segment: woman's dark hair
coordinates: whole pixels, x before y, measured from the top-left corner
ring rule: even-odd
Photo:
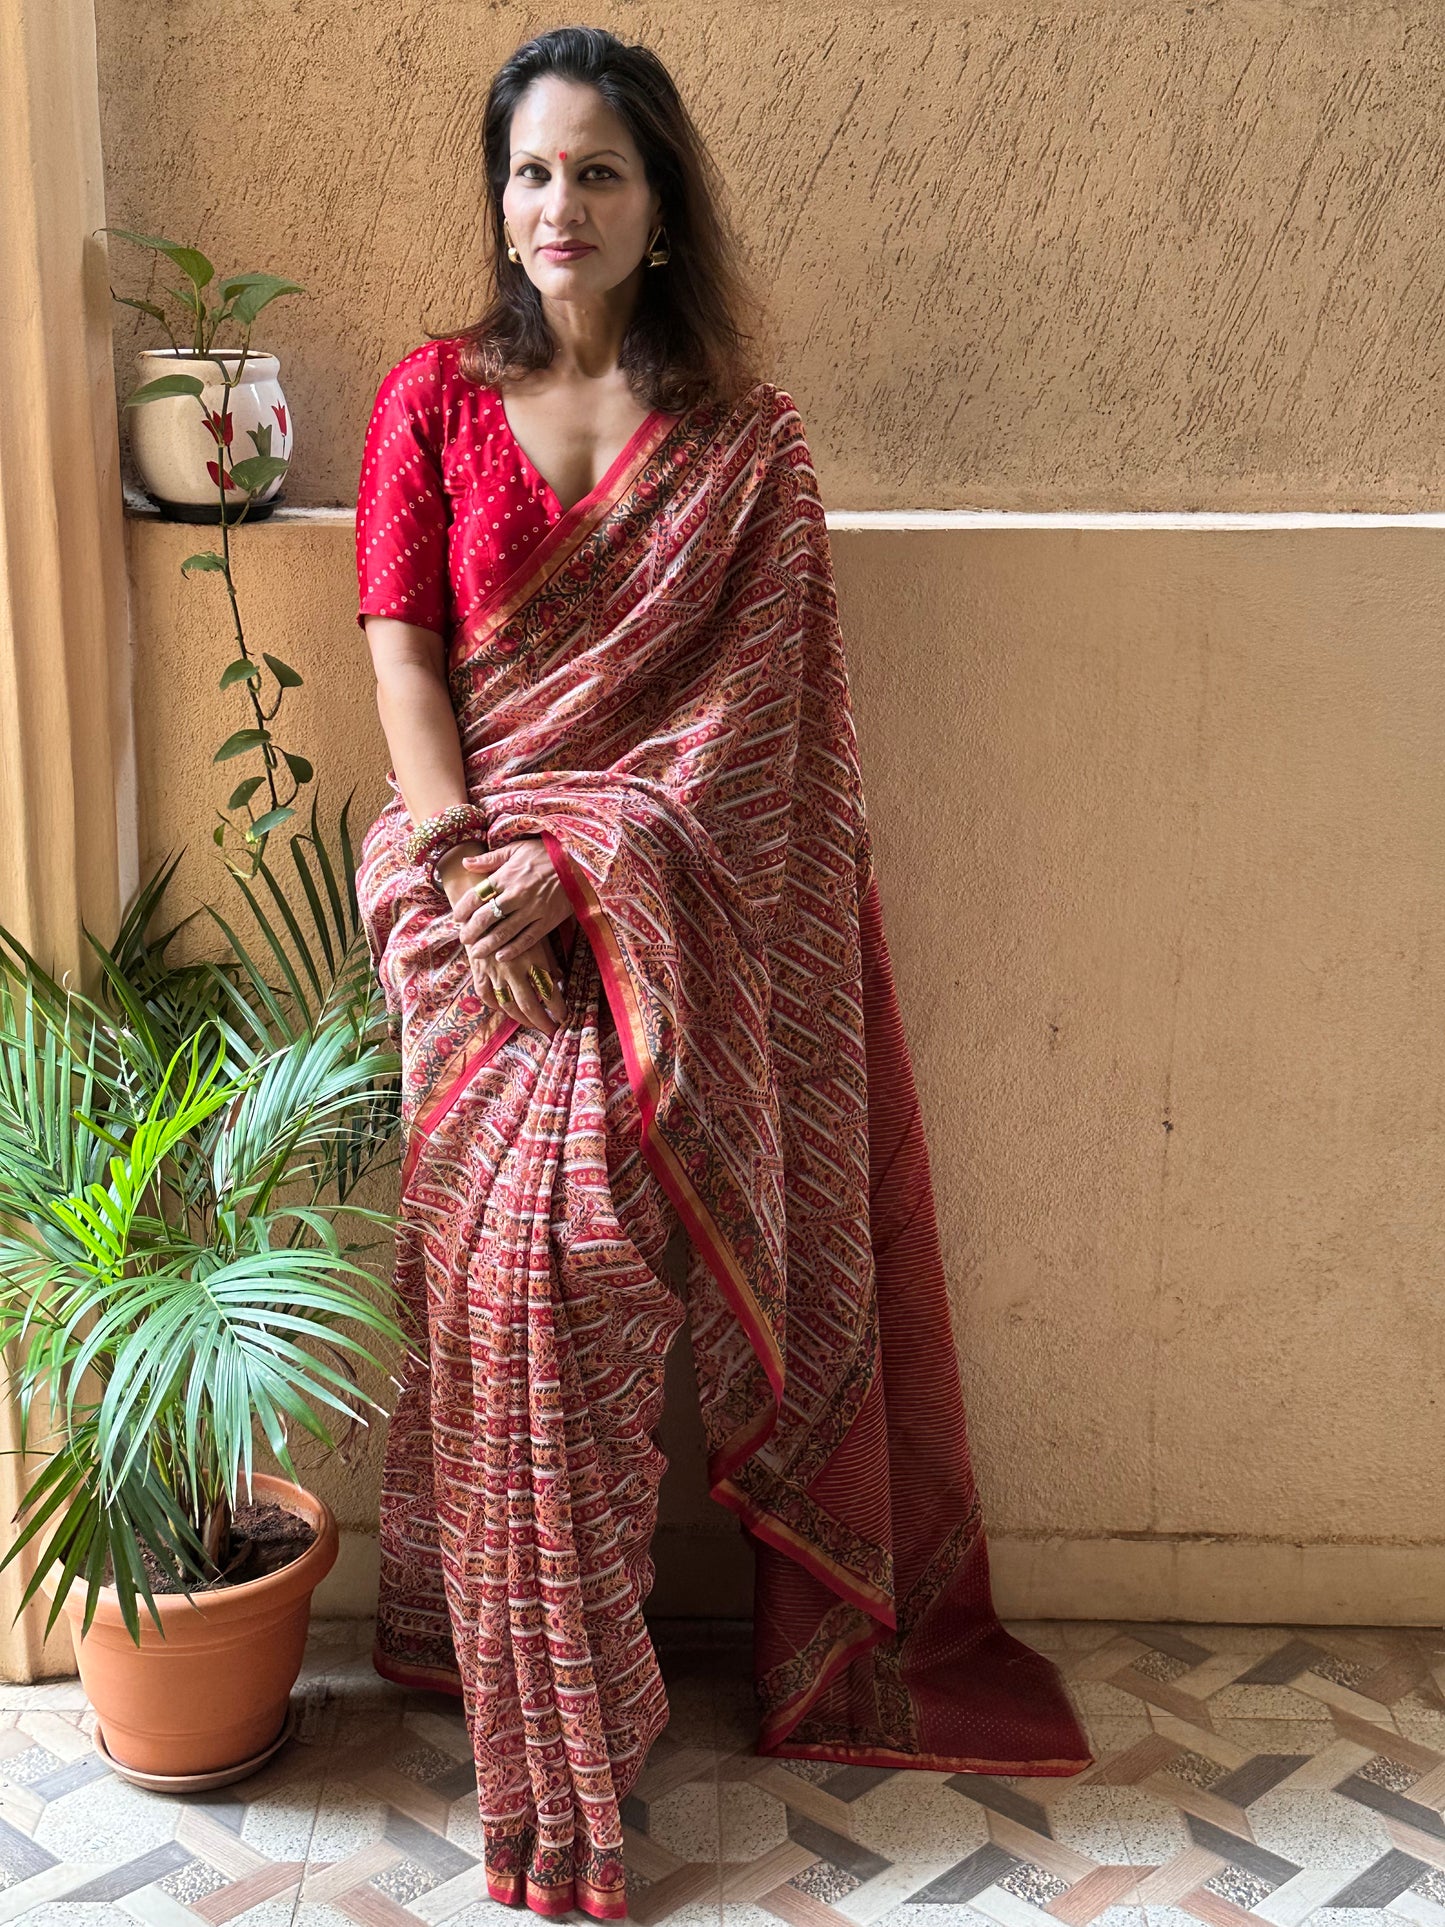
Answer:
[[[507,261],[502,198],[510,176],[510,127],[514,111],[530,84],[547,74],[594,87],[626,126],[640,151],[647,181],[661,196],[661,220],[670,257],[665,265],[644,267],[642,289],[621,348],[620,363],[637,398],[646,406],[677,414],[704,400],[734,401],[759,379],[744,345],[756,339],[741,326],[757,314],[756,298],[725,214],[722,178],[663,63],[648,47],[627,44],[605,29],[568,25],[547,31],[520,46],[498,70],[489,88],[483,120],[483,149],[491,211],[491,299],[480,319],[443,337],[460,340],[462,374],[483,385],[549,365],[556,350],[537,289],[522,266]]]

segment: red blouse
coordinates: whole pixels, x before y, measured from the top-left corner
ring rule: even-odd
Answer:
[[[458,367],[458,342],[430,341],[409,353],[386,374],[377,393],[365,438],[356,511],[356,554],[359,596],[358,623],[368,614],[394,617],[446,635],[491,594],[524,554],[565,512],[557,496],[528,460],[510,430],[499,392],[466,379]]]

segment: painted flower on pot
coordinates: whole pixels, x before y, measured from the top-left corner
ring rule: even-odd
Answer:
[[[270,513],[288,469],[291,434],[278,432],[280,419],[292,425],[279,380],[279,364],[275,355],[221,351],[203,359],[185,351],[180,360],[168,349],[147,349],[137,356],[140,384],[126,404],[151,403],[135,407],[130,430],[130,448],[148,495],[170,519],[219,522],[219,490],[226,487],[228,521]],[[217,467],[231,479],[222,485]]]

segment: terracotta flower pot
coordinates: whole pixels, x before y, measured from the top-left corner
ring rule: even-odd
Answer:
[[[105,1751],[119,1772],[150,1778],[222,1775],[239,1765],[252,1771],[286,1726],[291,1691],[301,1667],[313,1590],[336,1561],[339,1530],[326,1502],[285,1479],[258,1473],[251,1480],[255,1501],[274,1501],[316,1526],[316,1538],[300,1557],[260,1579],[194,1594],[194,1604],[182,1595],[155,1595],[164,1638],[140,1602],[140,1647],[124,1626],[114,1588],[104,1588],[89,1632],[80,1637],[86,1587],[77,1580],[64,1600],[83,1687],[97,1714]]]

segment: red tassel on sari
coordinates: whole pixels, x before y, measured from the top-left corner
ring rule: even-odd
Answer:
[[[656,1444],[665,1356],[686,1312],[658,1266],[679,1220],[691,1242],[687,1301],[714,1496],[740,1516],[756,1547],[755,1662],[762,1753],[851,1763],[1016,1775],[1077,1773],[1091,1756],[1054,1666],[999,1626],[967,1439],[923,1132],[873,877],[826,527],[801,421],[789,395],[761,383],[735,404],[649,417],[595,490],[560,518],[454,638],[448,666],[472,799],[487,810],[491,844],[542,835],[575,912],[562,932],[568,1019],[551,1041],[479,1005],[446,903],[401,853],[410,819],[395,793],[364,841],[359,887],[373,953],[402,1045],[406,1151],[397,1274],[417,1345],[387,1439],[376,1665],[389,1679],[461,1692],[475,1754],[490,1889],[497,1900],[616,1919],[627,1911],[620,1807],[668,1713],[643,1614],[663,1457]]]

